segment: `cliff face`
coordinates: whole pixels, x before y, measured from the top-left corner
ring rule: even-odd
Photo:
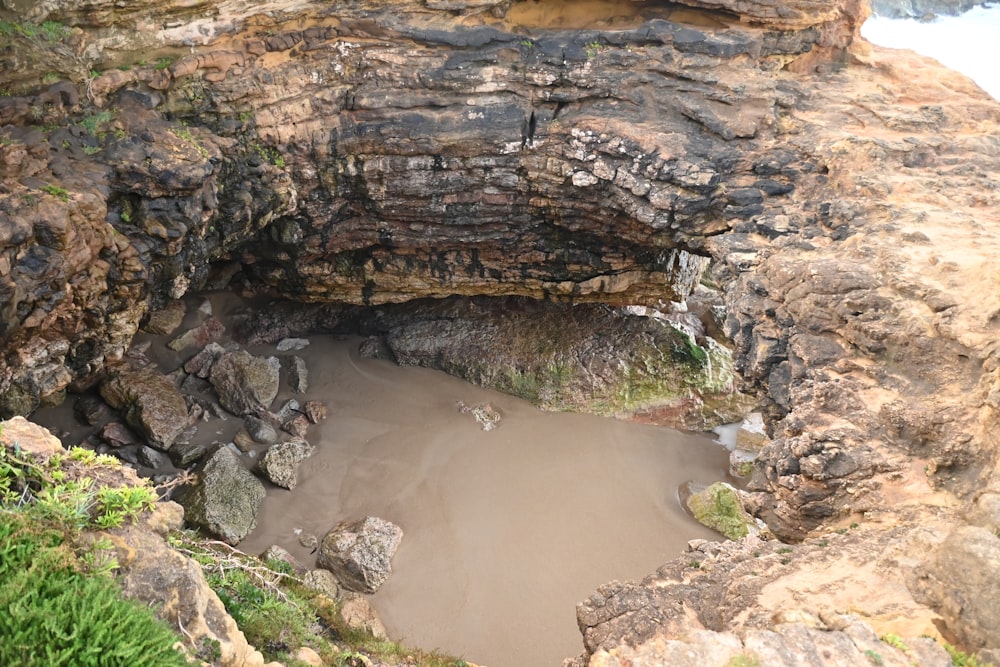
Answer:
[[[995,474],[998,395],[996,270],[988,260],[998,251],[999,106],[965,79],[914,55],[892,55],[853,40],[868,8],[864,2],[780,2],[595,3],[586,17],[554,2],[429,1],[425,3],[158,3],[35,3],[20,18],[62,22],[73,29],[49,37],[15,31],[4,37],[3,76],[12,95],[0,98],[0,270],[3,413],[26,412],[72,383],[84,384],[120,355],[150,307],[241,272],[244,281],[292,299],[373,304],[445,295],[506,295],[625,304],[684,298],[709,258],[728,305],[726,325],[740,371],[765,403],[772,437],[754,468],[752,506],[782,538],[798,539],[824,522],[898,505],[919,507],[977,500],[978,525],[1000,527],[990,504],[1000,490]],[[946,583],[926,588],[928,604],[945,610],[958,593]],[[53,70],[78,77],[45,89],[28,86]]]

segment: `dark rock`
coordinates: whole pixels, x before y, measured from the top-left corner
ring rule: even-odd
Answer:
[[[236,415],[253,414],[267,409],[273,401],[278,392],[280,362],[274,357],[267,358],[257,357],[243,350],[223,354],[211,368],[210,382],[218,394],[222,406]]]
[[[186,442],[178,442],[169,449],[168,453],[174,465],[179,468],[187,468],[204,457],[208,451],[208,446],[202,443]]]
[[[275,444],[267,450],[260,462],[260,468],[269,481],[279,486],[289,489],[294,489],[298,481],[298,469],[301,462],[310,456],[315,451],[315,447],[300,437],[288,441]]]
[[[308,392],[308,371],[306,365],[305,360],[298,356],[291,356],[289,367],[289,386],[294,393],[302,394]]]
[[[97,396],[89,395],[84,395],[77,399],[74,405],[74,415],[81,423],[92,426],[96,426],[105,422],[112,418],[112,412],[108,405]]]
[[[388,578],[391,573],[390,562],[403,536],[402,530],[397,526],[385,520],[370,516],[354,522],[345,521],[332,528],[322,539],[316,565],[333,572],[341,586],[350,592],[374,593]]]
[[[147,446],[139,447],[137,455],[138,462],[144,466],[155,469],[161,469],[167,466],[169,462],[167,455],[157,450]]]
[[[186,521],[205,530],[231,545],[235,545],[245,538],[256,525],[256,515],[265,494],[264,485],[246,469],[230,449],[221,447],[209,457],[199,472],[198,479],[194,485],[180,494],[178,501],[184,506]]]
[[[244,421],[244,426],[247,432],[256,443],[268,445],[273,444],[278,440],[278,434],[275,428],[268,422],[254,416],[247,416]]]
[[[136,370],[125,370],[102,383],[100,390],[101,395],[108,404],[121,411],[127,423],[156,447],[167,451],[187,425],[188,413],[186,402],[174,384],[152,367]]]
[[[135,445],[139,444],[139,437],[127,426],[119,421],[110,421],[98,432],[97,436],[103,442],[113,447],[123,447],[127,445]]]

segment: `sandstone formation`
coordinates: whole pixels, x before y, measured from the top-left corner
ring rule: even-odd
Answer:
[[[339,585],[346,590],[361,593],[374,593],[388,578],[391,573],[391,560],[403,537],[402,529],[387,520],[369,516],[353,522],[345,521],[332,528],[322,539],[317,557],[317,565],[332,572],[337,578]]]
[[[868,544],[892,550],[892,559],[863,548],[825,566],[832,572],[877,570],[870,588],[899,592],[904,608],[986,655],[1000,648],[983,630],[996,621],[988,605],[954,605],[969,590],[948,578],[944,545],[953,533],[965,563],[996,544],[961,524],[996,522],[996,507],[976,499],[999,495],[996,425],[1000,403],[997,269],[1000,106],[969,81],[924,58],[870,47],[856,36],[868,8],[864,1],[685,0],[686,7],[623,2],[564,26],[528,2],[483,1],[270,3],[266,13],[240,1],[202,5],[92,2],[34,2],[18,20],[62,22],[69,30],[51,36],[4,35],[0,56],[0,170],[0,415],[22,414],[100,380],[151,311],[193,289],[241,285],[294,301],[375,304],[460,295],[647,306],[685,299],[704,275],[722,290],[735,369],[762,404],[769,437],[753,466],[748,506],[776,535],[814,553],[828,527],[861,522]],[[741,598],[733,571],[750,556],[723,549],[710,587],[702,570],[661,577],[619,609],[645,621],[641,633],[581,611],[588,656],[663,641],[689,630],[690,616],[662,614],[682,592],[670,582],[694,581],[687,599],[706,630],[722,633],[749,628],[732,608],[750,609],[754,630],[776,627],[765,594]],[[877,635],[889,631],[884,608],[868,608],[862,616]],[[901,581],[903,565],[923,573],[921,581]]]

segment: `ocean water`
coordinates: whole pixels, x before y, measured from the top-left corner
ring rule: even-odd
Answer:
[[[862,35],[873,43],[892,48],[909,49],[936,59],[944,65],[970,77],[995,99],[1000,99],[1000,68],[997,64],[1000,60],[1000,3],[988,7],[984,6],[977,7],[960,16],[942,16],[927,22],[911,19],[893,19],[872,16],[862,27]]]

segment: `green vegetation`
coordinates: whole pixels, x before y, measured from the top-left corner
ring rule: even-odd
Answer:
[[[175,549],[191,557],[202,566],[208,581],[249,641],[261,651],[267,660],[290,661],[298,647],[309,646],[323,658],[325,665],[355,665],[370,664],[371,660],[413,656],[423,667],[463,667],[466,662],[434,652],[428,653],[406,647],[394,642],[377,638],[366,632],[346,626],[340,614],[340,603],[304,586],[287,563],[280,561],[263,562],[220,542],[202,539],[190,532],[174,534],[169,541]]]
[[[280,168],[285,168],[286,164],[284,158],[276,148],[255,143],[253,147],[261,158]]]
[[[902,638],[894,634],[888,633],[880,636],[881,641],[897,649],[905,652],[909,650]]]
[[[81,530],[118,525],[150,507],[156,496],[151,488],[144,486],[109,487],[98,484],[99,478],[120,475],[120,462],[79,448],[44,460],[21,451],[15,443],[14,448],[0,447],[0,581],[0,604],[6,613],[0,615],[0,665],[86,667],[113,664],[188,665],[186,657],[173,648],[179,638],[149,609],[137,603],[121,599],[119,587],[109,575],[117,566],[109,540],[93,539],[88,547],[81,544]]]
[[[186,125],[179,128],[171,128],[170,130],[175,136],[191,143],[202,157],[205,158],[209,157],[209,152],[192,133],[190,129]]]
[[[593,42],[589,43],[585,46],[585,49],[588,59],[592,59],[605,48],[605,45],[598,41]]]
[[[79,125],[89,134],[93,136],[99,135],[103,126],[112,121],[114,117],[113,112],[105,110],[94,114],[87,115],[80,121]]]
[[[955,667],[993,667],[991,663],[981,661],[975,656],[960,650],[954,646],[948,643],[944,643],[943,647],[950,656],[952,663]]]
[[[42,187],[41,190],[46,193],[56,197],[64,201],[69,201],[69,192],[61,187],[50,184],[47,185]]]
[[[879,667],[884,664],[884,661],[880,654],[872,649],[867,649],[864,653],[870,662],[877,667]]]
[[[38,39],[49,42],[56,42],[69,34],[70,29],[60,23],[52,21],[46,21],[40,24],[36,24],[28,22],[20,22],[0,21],[0,36],[7,37],[19,36],[30,39]]]
[[[159,70],[163,70],[169,67],[173,63],[172,59],[168,58],[160,58],[154,65],[154,69]]]
[[[740,654],[742,655],[735,656],[725,663],[724,667],[760,667],[760,662],[757,657],[749,654]]]

